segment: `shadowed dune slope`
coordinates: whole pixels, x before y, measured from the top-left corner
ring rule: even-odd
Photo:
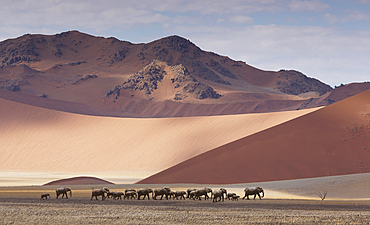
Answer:
[[[298,118],[255,134],[227,144],[190,159],[139,182],[140,183],[181,183],[226,184],[270,181],[352,174],[370,172],[370,89],[357,95]]]
[[[126,118],[102,117],[73,114],[36,107],[0,99],[0,171],[4,173],[16,172],[25,173],[51,173],[74,174],[67,177],[73,177],[81,174],[100,177],[104,179],[115,177],[137,178],[138,180],[163,170],[209,150],[295,118],[316,110],[312,109],[287,112],[241,115],[202,117],[164,118],[148,118],[144,119]]]
[[[105,185],[111,185],[115,183],[113,183],[99,178],[91,177],[72,177],[74,178],[69,178],[52,181],[43,185],[43,186],[58,185]]]

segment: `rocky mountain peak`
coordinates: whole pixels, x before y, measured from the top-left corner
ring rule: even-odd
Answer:
[[[121,85],[117,85],[114,89],[109,91],[106,95],[106,97],[110,97],[111,95],[115,95],[115,99],[118,99],[122,91],[130,91],[131,95],[136,91],[144,93],[148,99],[153,99],[150,95],[158,89],[159,83],[166,82],[170,84],[172,90],[168,90],[174,92],[172,99],[168,100],[182,100],[188,97],[189,94],[198,99],[217,99],[221,97],[212,87],[199,81],[193,76],[189,72],[182,64],[178,65],[170,66],[166,63],[158,60],[153,60],[153,61],[131,76]],[[164,81],[166,76],[167,77],[166,81]]]

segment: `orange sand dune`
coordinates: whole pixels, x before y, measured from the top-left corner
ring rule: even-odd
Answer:
[[[33,173],[48,173],[68,175],[68,177],[82,175],[97,176],[104,179],[118,177],[138,180],[156,173],[209,150],[263,130],[316,110],[315,109],[273,113],[223,116],[178,118],[154,118],[146,119],[124,118],[100,117],[74,114],[35,107],[6,100],[0,98],[0,172],[4,175],[18,173],[22,174]]]
[[[370,89],[355,96],[277,126],[222,146],[202,154],[179,164],[141,181],[138,183],[188,183],[221,184],[243,183],[281,180],[351,174],[370,172]]]
[[[92,177],[88,177],[80,176],[82,177],[77,177],[62,179],[49,182],[43,185],[43,186],[58,185],[105,185],[110,185],[114,184],[114,183],[98,178]]]

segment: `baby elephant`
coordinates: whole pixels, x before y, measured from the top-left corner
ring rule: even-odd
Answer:
[[[124,193],[122,192],[113,192],[112,196],[114,200],[123,199],[120,197],[124,196]]]
[[[50,199],[50,194],[46,193],[45,193],[41,194],[41,196],[40,200],[43,199],[41,200],[48,199],[48,196]]]
[[[137,195],[136,190],[135,192],[133,191],[127,191],[124,196],[124,199],[127,199],[125,198],[130,199],[135,199]]]
[[[239,201],[237,200],[241,197],[237,195],[233,195],[232,198],[233,201]]]
[[[175,192],[174,193],[174,199],[175,197],[178,201],[178,197],[180,197],[180,200],[183,199],[185,200],[185,197],[183,197],[187,194],[186,193],[185,191],[177,191]]]
[[[228,201],[229,200],[233,198],[233,196],[236,196],[236,193],[228,193],[227,196]]]

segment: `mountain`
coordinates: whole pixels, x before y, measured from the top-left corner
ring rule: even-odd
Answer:
[[[139,182],[140,184],[183,183],[221,184],[260,182],[340,175],[362,173],[370,173],[370,89],[359,94],[313,112],[273,127],[240,139],[206,152],[176,165]]]
[[[76,31],[71,31],[53,35],[35,35],[27,34],[17,38],[0,42],[0,88],[7,91],[0,94],[2,98],[36,106],[71,112],[92,115],[129,117],[167,117],[238,114],[254,112],[269,112],[293,110],[317,106],[321,97],[333,91],[331,87],[315,79],[293,70],[265,71],[253,67],[241,61],[236,61],[224,56],[202,50],[189,40],[178,36],[170,36],[148,43],[135,44],[113,38],[96,37]],[[321,105],[330,105],[333,101],[324,101]]]

